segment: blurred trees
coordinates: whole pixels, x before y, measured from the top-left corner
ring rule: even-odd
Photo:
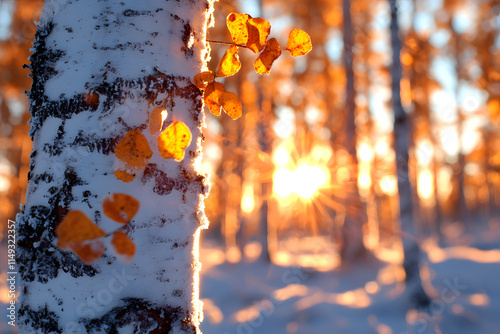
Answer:
[[[31,142],[28,136],[28,123],[29,115],[27,107],[27,98],[22,94],[29,89],[31,82],[28,76],[29,71],[22,66],[28,62],[31,45],[35,35],[36,27],[34,23],[38,18],[41,12],[42,0],[17,0],[15,1],[3,1],[0,5],[0,105],[0,223],[3,232],[8,219],[14,219],[21,203],[23,203],[27,184],[27,176],[29,160],[29,153],[31,149]]]
[[[280,0],[241,1],[222,0],[217,3],[216,25],[209,33],[209,39],[230,40],[224,24],[228,12],[239,11],[264,17],[272,23],[271,35],[283,42],[291,26],[307,30],[313,41],[313,51],[303,59],[279,58],[269,76],[259,76],[252,72],[253,53],[241,52],[243,67],[239,75],[225,79],[225,85],[238,93],[244,105],[245,115],[235,123],[226,117],[207,116],[204,169],[211,174],[212,191],[207,203],[207,213],[212,223],[208,236],[225,242],[228,260],[239,261],[242,256],[253,258],[270,244],[271,258],[283,264],[297,264],[301,253],[313,252],[308,264],[316,267],[322,255],[333,257],[366,249],[382,260],[400,261],[404,231],[414,230],[416,243],[432,235],[447,243],[472,242],[462,231],[475,231],[478,227],[492,231],[500,231],[500,45],[498,1],[446,0],[442,2],[399,1],[399,26],[391,25],[391,1],[345,0],[284,1]],[[27,130],[25,108],[19,93],[28,88],[27,71],[22,70],[34,27],[28,28],[40,5],[40,1],[17,0],[13,2],[14,13],[9,40],[2,41],[0,54],[3,161],[1,171],[10,182],[10,188],[0,188],[10,204],[2,206],[2,217],[12,217],[19,203],[25,172],[21,153]],[[289,240],[317,240],[321,246],[307,251]],[[320,175],[324,169],[328,170],[325,181],[315,189],[306,187],[317,182],[309,174]],[[399,30],[401,52],[392,48],[391,28]],[[403,137],[408,139],[407,156],[393,149]],[[390,71],[399,54],[402,70],[400,80]],[[212,54],[216,63],[224,49],[212,43]],[[394,132],[404,117],[408,125],[393,138]],[[409,230],[400,224],[406,214],[412,222]],[[317,172],[300,173],[307,166],[320,166]],[[406,191],[399,197],[402,178],[407,178]],[[400,208],[405,202],[414,208],[411,214]],[[299,187],[307,188],[315,194],[308,196]],[[344,256],[344,260],[353,261],[357,256]]]
[[[258,115],[258,121],[249,123],[250,113],[240,123],[247,130],[234,132],[230,140],[220,139],[231,147],[219,161],[221,170],[235,170],[233,157],[242,151],[245,174],[254,176],[244,183],[240,167],[237,178],[224,176],[220,184],[230,184],[238,190],[226,192],[224,196],[242,199],[231,233],[235,236],[243,230],[249,235],[263,233],[255,216],[264,201],[272,200],[268,220],[271,243],[284,241],[294,231],[298,237],[324,234],[338,254],[343,252],[350,219],[359,222],[357,236],[363,236],[361,244],[383,260],[397,260],[406,234],[410,231],[417,246],[425,237],[436,236],[448,242],[464,242],[462,231],[466,226],[498,229],[498,121],[499,117],[498,92],[498,23],[494,18],[500,8],[497,2],[445,1],[443,5],[418,2],[398,1],[400,12],[398,25],[391,25],[390,2],[314,0],[305,4],[301,1],[259,0],[260,10],[251,14],[265,17],[273,23],[272,35],[282,39],[287,27],[294,25],[305,28],[312,37],[314,49],[306,59],[294,63],[285,57],[280,59],[269,76],[257,77],[251,72],[237,84],[249,111]],[[331,156],[324,152],[323,164],[330,170],[328,185],[321,185],[312,198],[304,199],[291,189],[279,190],[282,167],[288,168],[289,183],[300,183],[293,172],[305,158],[316,164],[312,154],[319,142],[331,147]],[[262,132],[273,142],[272,149],[239,141],[244,137],[261,139]],[[248,183],[253,191],[254,211],[241,212]],[[217,19],[224,23],[224,15],[235,9],[242,11],[256,7],[227,2],[222,6],[229,9]],[[392,55],[391,28],[398,30],[401,48]],[[391,80],[391,68],[394,60],[401,60],[400,79]],[[410,225],[400,227],[400,205],[412,205],[413,210],[402,210]],[[409,121],[393,142],[394,124],[399,125],[402,116]],[[405,155],[392,149],[402,137],[408,140]],[[398,182],[407,177],[403,200],[398,197]],[[287,256],[271,246],[280,263]],[[251,236],[238,241],[242,251]],[[268,184],[266,193],[258,193],[263,184]],[[394,84],[401,85],[397,94]],[[459,47],[454,44],[461,39]]]

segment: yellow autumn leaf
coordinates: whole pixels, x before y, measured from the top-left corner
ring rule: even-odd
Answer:
[[[194,77],[193,81],[196,87],[197,87],[202,90],[203,90],[207,87],[208,83],[212,82],[215,78],[214,72],[210,71],[205,71],[200,73],[199,73]]]
[[[220,100],[223,108],[226,113],[234,120],[242,116],[242,106],[240,101],[238,97],[235,93],[229,91],[225,91],[221,96]]]
[[[271,27],[270,23],[266,20],[261,18],[252,18],[247,21],[248,37],[248,41],[246,47],[253,51],[255,54],[263,50],[266,44],[267,38],[269,36]]]
[[[241,63],[239,59],[238,46],[233,45],[227,50],[221,59],[218,65],[216,76],[219,77],[224,77],[231,76],[235,74],[239,71],[241,67]]]
[[[305,31],[298,29],[293,29],[290,33],[288,38],[287,45],[286,49],[290,52],[293,57],[301,56],[306,54],[310,52],[312,48],[311,38]]]
[[[124,233],[119,231],[113,233],[113,236],[110,244],[114,247],[115,251],[127,261],[130,261],[134,255],[136,247],[134,242]]]
[[[78,210],[70,210],[60,224],[56,227],[55,233],[58,239],[58,247],[65,249],[71,248],[71,244],[98,238],[104,236],[105,232],[91,221],[84,213]]]
[[[132,166],[146,166],[153,153],[149,146],[147,139],[142,134],[139,129],[135,129],[128,132],[117,145],[115,149],[115,153],[116,157]]]
[[[163,158],[168,159],[173,158],[177,161],[181,161],[184,157],[185,151],[184,153],[185,148],[190,145],[192,136],[190,131],[186,124],[182,122],[174,122],[168,126],[166,130],[162,132],[158,139],[158,144],[160,153]]]
[[[113,174],[117,177],[116,178],[124,182],[128,183],[132,181],[135,177],[135,175],[127,172],[128,171],[122,170],[116,170]]]
[[[269,74],[273,63],[281,54],[281,50],[280,46],[278,42],[275,38],[272,38],[267,41],[266,46],[261,54],[259,55],[254,64],[255,71],[260,74]]]
[[[162,129],[164,121],[166,120],[168,114],[166,109],[163,107],[156,107],[151,113],[149,119],[149,128],[150,132],[152,135],[156,135]]]
[[[220,98],[225,89],[224,85],[218,82],[214,81],[207,85],[207,87],[204,93],[204,101],[206,105],[213,114],[220,117],[221,111],[221,105]]]
[[[244,45],[248,42],[248,33],[247,22],[251,17],[250,15],[242,13],[231,13],[227,16],[226,23],[232,39],[235,44]]]
[[[104,198],[102,205],[103,209],[103,213],[109,218],[117,222],[126,224],[129,221],[135,216],[139,209],[140,204],[138,200],[127,194],[113,193],[110,199],[109,197]]]

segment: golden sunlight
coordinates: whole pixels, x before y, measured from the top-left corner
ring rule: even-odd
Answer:
[[[328,169],[325,166],[311,165],[305,162],[301,162],[293,171],[287,168],[278,168],[275,172],[273,177],[274,185],[274,192],[280,197],[285,198],[289,196],[293,193],[297,194],[301,198],[307,200],[315,196],[320,188],[328,184],[330,180],[330,174]]]
[[[329,171],[316,165],[310,165],[303,163],[298,166],[294,173],[294,176],[296,180],[295,188],[294,192],[302,198],[305,199],[309,199],[313,197],[322,186],[328,184],[329,180]]]

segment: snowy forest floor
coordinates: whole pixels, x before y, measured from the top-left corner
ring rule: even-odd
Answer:
[[[205,318],[202,328],[203,334],[312,334],[354,333],[367,334],[413,334],[430,333],[459,334],[463,333],[500,334],[500,242],[497,237],[495,241],[476,243],[472,245],[441,248],[431,242],[427,248],[430,255],[423,274],[425,287],[432,299],[428,313],[409,309],[401,277],[401,269],[388,263],[352,265],[348,270],[336,270],[329,272],[316,272],[300,268],[286,268],[268,264],[263,261],[210,265],[211,252],[221,252],[206,242],[202,258],[204,268],[201,283],[201,297],[205,303]]]
[[[460,334],[464,333],[491,334],[500,334],[500,237],[490,235],[489,242],[473,242],[468,246],[453,246],[441,248],[429,241],[427,245],[428,258],[423,273],[426,289],[433,299],[428,313],[410,310],[401,280],[401,268],[388,263],[355,264],[344,270],[339,269],[328,272],[319,272],[297,267],[281,267],[259,260],[251,262],[247,260],[232,264],[223,261],[224,254],[220,246],[208,240],[203,242],[201,257],[203,265],[200,294],[205,306],[205,319],[201,327],[204,334],[331,334],[335,333],[376,334],[416,334],[427,333]],[[6,304],[0,303],[2,317],[0,321],[0,334],[18,333],[6,323]],[[2,274],[5,266],[5,252],[1,253]],[[2,295],[5,286],[2,281]]]

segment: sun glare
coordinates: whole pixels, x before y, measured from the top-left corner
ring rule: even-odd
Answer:
[[[329,181],[328,172],[321,168],[320,166],[314,165],[301,164],[295,171],[294,175],[296,179],[296,183],[294,192],[302,198],[305,199],[309,199],[313,197],[319,189]]]
[[[287,197],[294,193],[303,199],[307,200],[313,198],[321,187],[327,185],[329,182],[329,170],[325,167],[317,165],[311,165],[306,162],[302,162],[293,170],[286,168],[278,168],[274,174],[274,192],[280,197]]]

